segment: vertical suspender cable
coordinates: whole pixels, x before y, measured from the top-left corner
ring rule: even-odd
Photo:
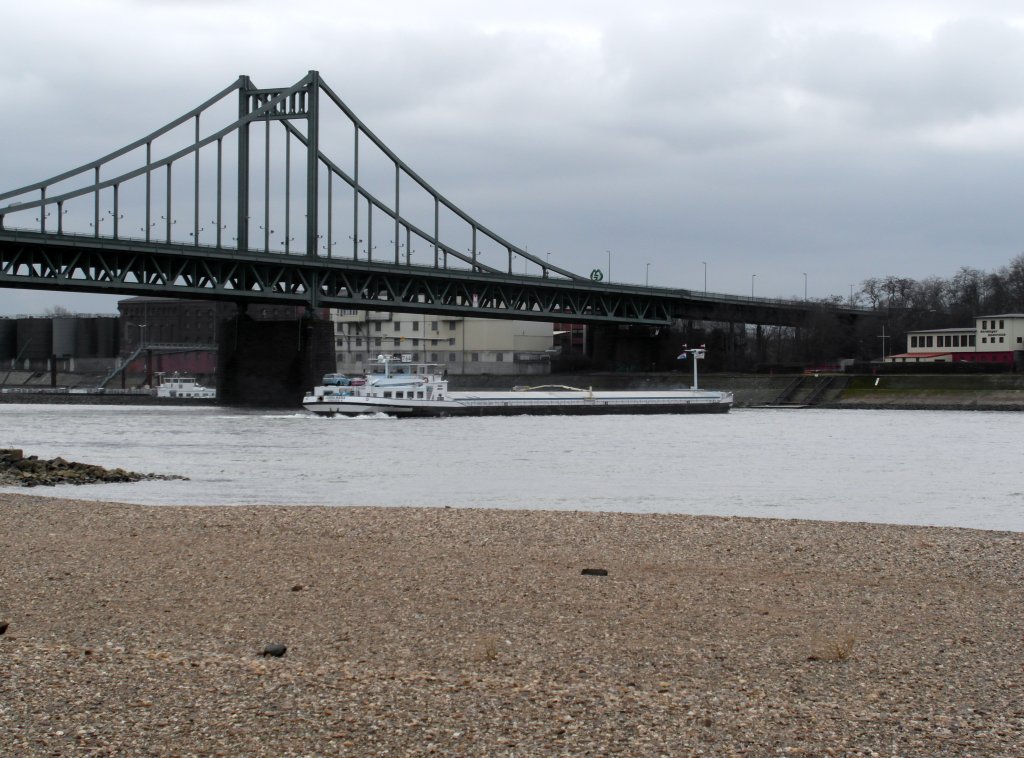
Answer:
[[[99,237],[99,230],[100,212],[99,208],[100,192],[99,188],[100,178],[100,165],[94,166],[94,236]],[[45,220],[45,205],[41,209],[43,219]]]
[[[199,236],[200,232],[199,219],[200,193],[200,158],[199,151],[200,131],[200,117],[198,113],[195,117],[195,137],[194,172],[194,235],[195,245],[199,246]]]
[[[353,179],[353,259],[358,261],[358,230],[359,226],[358,222],[359,200],[359,128],[357,123],[353,122],[354,130],[354,156]]]
[[[146,146],[146,203],[145,226],[145,238],[146,242],[150,242],[151,218],[151,193],[152,195],[151,179],[152,145],[151,141],[147,141]]]
[[[166,163],[166,242],[170,244],[171,240],[172,212],[172,163]]]
[[[265,121],[265,166],[264,187],[265,191],[264,196],[264,251],[269,252],[270,248],[270,225],[269,221],[270,217],[270,121],[269,118]]]
[[[216,216],[216,247],[219,249],[222,243],[221,235],[223,226],[222,219],[222,182],[223,160],[223,149],[222,138],[217,138],[217,163]]]
[[[394,210],[395,214],[394,221],[394,246],[395,264],[400,264],[399,253],[400,241],[399,243],[400,229],[399,221],[400,219],[400,168],[398,162],[394,161],[395,171],[395,205]]]

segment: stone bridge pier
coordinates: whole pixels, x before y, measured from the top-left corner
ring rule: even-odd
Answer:
[[[298,409],[305,392],[319,383],[323,374],[335,371],[336,362],[334,344],[333,325],[330,321],[308,316],[298,320],[276,321],[255,320],[245,314],[222,322],[218,336],[219,351],[217,377],[218,400],[225,404]]]

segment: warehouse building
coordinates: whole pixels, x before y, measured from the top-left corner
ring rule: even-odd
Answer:
[[[332,311],[335,329],[337,368],[342,373],[362,373],[379,354],[399,353],[410,355],[413,361],[443,365],[450,374],[549,374],[554,337],[552,324],[547,322],[474,318],[350,310]]]

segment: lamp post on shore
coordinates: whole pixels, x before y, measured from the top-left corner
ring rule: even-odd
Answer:
[[[806,302],[807,298],[807,272],[803,273],[804,281],[804,299]]]
[[[702,261],[704,269],[704,294],[707,294],[707,261]]]
[[[754,282],[756,278],[757,274],[752,274],[751,279],[751,298],[755,297],[754,296]]]
[[[144,323],[138,324],[132,323],[128,323],[127,326],[133,326],[137,327],[138,331],[138,335],[137,346],[141,348],[145,345],[144,334],[144,330],[148,325]]]

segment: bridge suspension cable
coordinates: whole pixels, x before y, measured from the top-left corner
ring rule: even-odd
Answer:
[[[529,261],[540,275],[579,281],[585,278],[532,254],[483,225],[434,188],[392,151],[316,73],[312,71],[290,87],[260,89],[245,75],[197,107],[138,140],[96,160],[44,180],[0,194],[0,228],[32,228],[33,217],[40,233],[85,234],[98,238],[153,240],[251,252],[303,253],[311,257],[349,257],[338,251],[340,239],[351,240],[351,259],[373,261],[382,218],[389,229],[394,265],[423,266],[422,257],[413,262],[414,245],[433,252],[432,268],[441,269],[464,264],[473,272],[512,274],[512,260]],[[351,164],[347,171],[342,158],[324,151],[325,134],[333,125],[325,108],[332,108],[348,121],[351,131]],[[368,146],[391,165],[393,192],[389,199],[372,190],[365,176]],[[225,104],[234,93],[239,107],[227,124],[204,133],[206,122],[225,113]],[[402,194],[415,191],[425,196],[430,206],[426,220],[402,211],[416,205]],[[304,176],[298,182],[292,154],[294,143],[305,153]],[[451,240],[442,228],[442,212],[464,226],[451,230]],[[336,186],[346,187],[352,212],[344,211],[345,202]],[[170,141],[175,147],[158,156],[156,145]],[[284,140],[271,131],[273,121],[283,125]],[[252,133],[252,125],[265,124],[261,140]],[[225,146],[231,139],[237,144],[233,160]],[[262,167],[262,187],[253,179]],[[183,141],[181,130],[191,123],[191,129]],[[495,260],[494,251],[500,251],[506,261]],[[135,153],[135,165],[122,165]],[[301,236],[293,236],[294,227],[302,226]],[[467,238],[467,248],[453,238]],[[138,183],[136,195],[125,193]],[[490,247],[484,260],[484,244]]]

